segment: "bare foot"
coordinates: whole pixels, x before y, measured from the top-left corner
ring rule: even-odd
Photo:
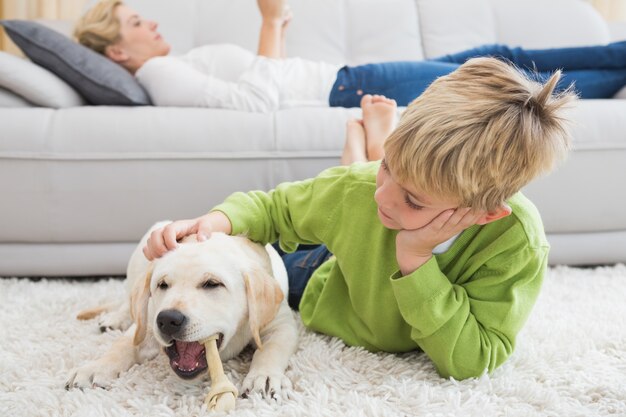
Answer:
[[[361,105],[363,116],[363,123],[366,135],[366,143],[368,160],[378,160],[383,158],[384,154],[383,146],[384,142],[394,129],[396,125],[396,117],[397,105],[395,100],[389,99],[381,95],[367,95],[362,96]]]
[[[341,159],[341,165],[349,165],[355,162],[367,162],[366,147],[366,138],[362,120],[351,119],[346,122],[346,138],[343,153]]]

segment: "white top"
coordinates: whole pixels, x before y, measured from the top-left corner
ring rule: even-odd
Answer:
[[[231,109],[256,112],[268,112],[283,108],[302,106],[328,106],[329,95],[336,78],[339,66],[296,58],[274,59],[259,56],[241,47],[230,44],[206,45],[193,49],[186,54],[178,57],[173,56],[157,57],[148,60],[135,74],[138,81],[147,91],[156,106],[194,107],[205,107]]]

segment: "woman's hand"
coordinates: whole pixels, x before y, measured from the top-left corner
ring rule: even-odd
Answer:
[[[143,249],[144,256],[151,261],[162,256],[168,252],[178,247],[178,241],[189,235],[197,234],[199,242],[210,238],[212,232],[222,232],[227,234],[231,234],[232,228],[230,221],[226,215],[219,211],[215,211],[195,219],[183,220],[173,222],[160,229],[154,230],[147,241],[146,245]]]
[[[286,57],[285,42],[285,31],[292,17],[292,13],[285,0],[257,0],[258,6],[262,16],[262,21],[259,39],[259,45],[257,55],[269,58],[282,58]]]
[[[407,275],[413,272],[431,258],[433,249],[438,245],[446,241],[471,226],[475,225],[480,218],[485,216],[486,212],[482,211],[473,211],[469,208],[457,208],[443,211],[428,224],[418,229],[412,230],[401,230],[396,237],[396,256],[402,275]]]
[[[285,19],[284,16],[285,14],[286,0],[257,0],[258,7],[260,11],[263,21],[267,23],[274,23],[278,24],[283,25]]]
[[[283,10],[282,21],[282,25],[283,35],[284,37],[284,33],[287,28],[293,17],[293,13],[290,6],[286,3]]]

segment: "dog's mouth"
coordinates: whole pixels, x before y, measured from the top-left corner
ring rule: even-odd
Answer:
[[[168,346],[164,349],[170,360],[170,365],[174,372],[180,377],[184,379],[192,379],[207,369],[207,365],[204,345],[198,342],[186,342],[177,340],[173,340],[172,344]],[[217,343],[217,349],[221,347],[223,341],[224,335],[219,332]]]

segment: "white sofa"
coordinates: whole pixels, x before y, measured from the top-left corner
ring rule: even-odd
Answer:
[[[85,106],[59,109],[33,107],[17,97],[0,112],[0,276],[123,275],[130,252],[146,229],[156,220],[186,218],[202,214],[234,190],[270,189],[281,182],[307,178],[340,161],[346,119],[361,114],[359,109],[325,108],[295,108],[264,114],[200,108],[112,107]],[[291,0],[294,17],[288,36],[288,54],[336,63],[359,64],[373,61],[422,59],[493,42],[535,48],[599,44],[612,40],[610,26],[583,0]],[[567,163],[552,175],[534,181],[525,191],[540,209],[552,248],[551,263],[592,264],[626,262],[626,200],[621,183],[626,176],[626,100],[585,100],[572,110],[574,149]],[[252,0],[127,0],[141,14],[160,22],[160,30],[173,46],[173,54],[207,43],[231,41],[255,51],[260,20]],[[626,35],[622,26],[616,28],[615,33]]]

